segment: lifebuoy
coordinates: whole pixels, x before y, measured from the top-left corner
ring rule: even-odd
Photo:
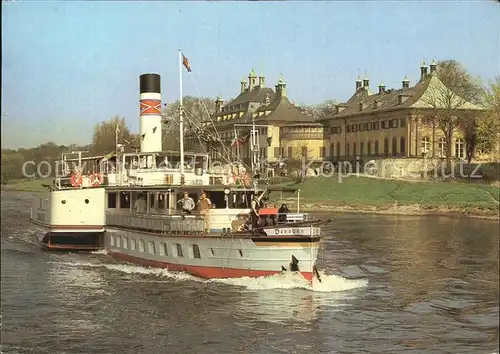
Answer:
[[[71,177],[71,184],[73,187],[77,187],[81,185],[83,181],[83,178],[81,174],[73,174]]]
[[[91,185],[94,187],[101,185],[103,182],[103,176],[99,173],[95,173],[91,175],[90,178]]]

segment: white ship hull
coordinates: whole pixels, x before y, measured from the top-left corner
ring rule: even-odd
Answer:
[[[260,236],[255,237],[245,236],[240,237],[232,236],[210,235],[196,236],[187,235],[171,236],[139,231],[125,230],[108,226],[105,238],[105,246],[111,256],[130,262],[146,266],[165,268],[175,271],[183,271],[202,278],[223,278],[256,277],[277,274],[284,270],[294,270],[292,264],[293,257],[297,260],[298,270],[309,282],[315,273],[315,264],[319,247],[319,237],[300,236],[290,237]]]

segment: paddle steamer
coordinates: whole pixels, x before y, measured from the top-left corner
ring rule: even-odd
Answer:
[[[298,201],[296,213],[278,214],[278,209],[268,205],[259,209],[255,225],[249,224],[252,199],[265,193],[281,193],[284,189],[273,189],[260,183],[254,165],[250,176],[242,166],[227,165],[225,169],[217,170],[211,166],[208,154],[184,152],[183,133],[182,99],[180,117],[180,152],[161,151],[162,133],[160,79],[159,74],[145,74],[140,76],[141,136],[141,152],[125,153],[122,145],[118,144],[116,151],[106,156],[84,157],[80,151],[78,157],[71,159],[64,153],[60,164],[62,177],[57,177],[48,192],[36,198],[32,208],[31,221],[46,230],[37,239],[44,248],[59,250],[89,250],[106,249],[111,256],[130,262],[146,266],[167,268],[176,271],[184,271],[203,278],[257,277],[275,274],[284,271],[299,271],[308,281],[319,275],[316,264],[321,237],[321,220],[315,220],[308,214],[300,213]],[[202,193],[207,194],[213,206],[207,210],[186,213],[179,209],[179,203],[185,192],[196,202]],[[71,171],[68,165],[73,162],[77,165]],[[259,134],[254,125],[250,133]],[[259,146],[253,146],[252,151],[259,151]],[[250,139],[257,144],[259,139]]]

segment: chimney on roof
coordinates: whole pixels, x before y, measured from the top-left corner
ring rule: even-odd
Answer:
[[[283,97],[287,97],[286,88],[286,84],[284,81],[283,75],[281,74],[280,78],[277,85],[275,86],[278,99],[280,99]]]
[[[360,77],[358,76],[357,80],[356,81],[356,92],[360,90],[362,87],[362,81]]]
[[[409,87],[409,80],[406,75],[405,77],[402,81],[402,89],[408,89]]]
[[[249,91],[251,91],[255,86],[256,88],[256,81],[257,77],[254,69],[252,68],[251,72],[250,72],[248,77],[249,81]]]
[[[217,113],[221,112],[221,107],[222,109],[223,103],[224,101],[222,99],[220,95],[218,95],[216,100],[215,103],[215,112]]]
[[[428,68],[425,62],[426,61],[422,61],[420,68],[421,75],[420,79],[421,81],[425,79],[427,75],[427,72]]]
[[[365,72],[365,78],[363,80],[363,87],[366,89],[370,88],[369,87],[369,80]]]
[[[437,72],[437,64],[435,60],[433,59],[432,63],[430,65],[430,73],[431,75],[435,75]]]
[[[264,88],[265,86],[265,77],[262,69],[259,77],[259,84],[260,88]]]
[[[240,83],[241,85],[241,93],[245,92],[246,90],[247,92],[247,82],[245,78],[244,77]]]
[[[383,82],[384,81],[381,81],[378,87],[379,91],[377,92],[380,94],[385,93],[385,86]]]

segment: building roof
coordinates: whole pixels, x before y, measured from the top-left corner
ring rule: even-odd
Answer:
[[[288,122],[291,124],[300,122],[303,123],[315,123],[313,117],[309,116],[305,114],[290,102],[287,97],[282,97],[277,99],[268,106],[259,107],[259,111],[266,111],[271,110],[270,114],[264,116],[260,116],[255,119],[257,123],[257,121]]]
[[[430,75],[426,78],[418,82],[413,86],[408,88],[385,90],[385,92],[373,94],[367,88],[363,87],[359,90],[345,103],[338,105],[345,108],[335,114],[322,119],[323,122],[334,119],[339,119],[347,117],[399,109],[426,108],[431,109],[453,107],[456,109],[467,110],[481,110],[483,108],[466,101],[453,93],[443,83],[436,75]],[[446,103],[444,99],[439,98],[444,96],[449,97],[452,103]]]
[[[234,99],[227,104],[228,107],[244,103],[253,102],[264,103],[267,93],[273,97],[274,97],[275,93],[271,88],[257,86],[252,89],[253,90],[242,92]]]

